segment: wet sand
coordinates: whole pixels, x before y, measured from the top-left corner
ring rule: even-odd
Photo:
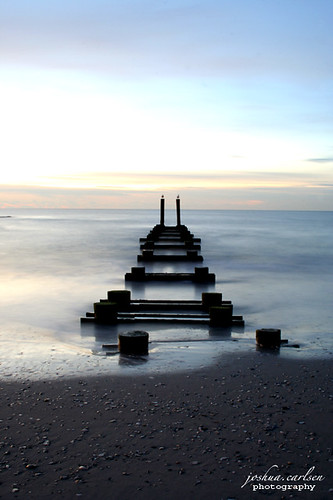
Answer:
[[[332,367],[330,360],[288,360],[271,353],[254,352],[250,355],[241,353],[222,357],[216,365],[191,372],[168,374],[96,377],[46,381],[0,382],[1,394],[0,438],[1,452],[0,499],[84,498],[89,499],[205,500],[250,499],[266,496],[273,498],[328,499],[333,487],[330,477],[332,458],[330,386]],[[247,481],[248,476],[262,475],[270,469],[262,480]]]

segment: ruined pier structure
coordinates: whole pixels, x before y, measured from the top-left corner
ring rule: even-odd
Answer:
[[[132,299],[130,290],[112,290],[107,293],[107,298],[94,303],[94,312],[86,314],[86,318],[81,318],[81,322],[92,322],[106,324],[154,322],[205,324],[209,326],[228,327],[235,325],[244,326],[243,316],[233,316],[233,306],[231,301],[222,300],[222,292],[203,292],[200,300],[154,300]],[[140,238],[140,247],[141,253],[137,257],[138,262],[202,262],[203,258],[201,254],[201,240],[193,235],[186,226],[181,224],[180,201],[178,196],[176,200],[176,217],[177,223],[174,227],[165,225],[165,200],[162,195],[160,206],[160,223],[154,226],[145,238]],[[125,274],[125,280],[139,282],[160,281],[169,282],[186,281],[203,284],[215,282],[215,274],[209,272],[208,267],[194,267],[193,272],[188,273],[177,272],[147,273],[144,266],[131,267],[131,272]]]
[[[160,208],[160,224],[156,225],[149,233],[146,238],[140,238],[140,247],[142,254],[137,256],[138,261],[163,261],[172,262],[189,261],[187,260],[202,262],[204,258],[197,252],[201,250],[201,242],[200,238],[195,238],[186,226],[181,224],[180,209],[180,197],[176,198],[177,226],[166,226],[164,222],[165,218],[165,200],[162,196]],[[174,256],[169,252],[166,254],[157,254],[154,252],[160,250],[175,251]]]

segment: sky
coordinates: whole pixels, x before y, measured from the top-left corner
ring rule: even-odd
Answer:
[[[166,196],[166,207],[173,206],[175,197],[180,195],[184,209],[327,210],[333,210],[333,0],[47,0],[0,0],[0,208],[158,208],[160,195]]]

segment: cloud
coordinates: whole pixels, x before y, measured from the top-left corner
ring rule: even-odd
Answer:
[[[324,188],[328,188],[328,189],[333,187],[333,183],[315,183],[317,184],[313,184],[308,187],[313,188],[320,188],[318,189]]]
[[[320,158],[310,158],[305,161],[316,163],[321,163],[319,164],[326,163],[333,163],[333,157],[324,157]]]

